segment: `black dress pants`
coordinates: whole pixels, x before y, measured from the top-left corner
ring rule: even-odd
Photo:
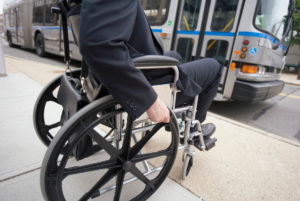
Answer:
[[[207,112],[217,92],[220,83],[222,70],[222,65],[218,63],[215,59],[207,58],[202,59],[182,64],[180,64],[178,68],[186,74],[202,88],[202,90],[198,97],[198,103],[197,108],[196,119],[201,122],[205,121]],[[180,92],[177,94],[176,103],[176,108],[184,104],[192,104],[194,97],[188,96]],[[180,55],[176,52],[171,51],[169,52],[165,52],[164,55],[172,57],[177,59],[181,61]]]

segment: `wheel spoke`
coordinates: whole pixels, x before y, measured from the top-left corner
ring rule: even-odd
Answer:
[[[135,156],[131,161],[132,163],[136,163],[141,162],[145,160],[147,160],[158,157],[163,156],[171,156],[175,153],[174,152],[173,150],[162,150],[164,151],[160,151],[153,153],[144,154]]]
[[[156,133],[161,127],[165,126],[165,123],[160,123],[156,125],[149,133],[133,146],[131,150],[130,149],[129,160],[130,160],[135,157],[138,153],[145,145]]]
[[[114,160],[110,160],[102,162],[87,165],[81,166],[77,166],[65,169],[63,175],[63,179],[70,175],[78,174],[83,173],[99,170],[108,168],[109,169],[121,167],[123,165],[121,165]],[[56,180],[57,176],[57,173],[53,173],[55,174],[50,174],[48,177],[49,180]]]
[[[133,122],[129,115],[128,115],[126,128],[125,135],[123,143],[123,155],[128,161],[129,156],[129,152],[130,148],[131,138],[132,132]]]
[[[105,174],[91,189],[78,200],[83,201],[85,201],[89,199],[93,194],[93,193],[97,191],[109,181],[120,171],[120,168],[116,168],[108,170]]]
[[[150,182],[146,176],[134,165],[130,168],[129,172],[131,173],[145,184],[149,186],[153,189],[154,189],[154,187]]]
[[[116,183],[115,195],[114,196],[114,201],[119,201],[121,195],[124,179],[125,175],[125,171],[123,170],[122,170],[118,173]]]
[[[59,122],[49,125],[45,125],[39,130],[42,131],[48,131],[53,128],[55,128],[59,126],[61,126],[61,122]]]
[[[104,138],[102,136],[92,129],[91,129],[88,135],[95,140],[98,144],[100,146],[107,152],[110,156],[119,158],[121,161],[125,161],[124,160],[120,155],[118,152],[118,150],[114,147]]]

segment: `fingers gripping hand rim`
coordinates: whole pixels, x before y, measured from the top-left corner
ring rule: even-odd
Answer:
[[[165,123],[169,123],[170,119],[170,110],[165,102],[163,101],[162,101],[158,96],[156,100],[153,104],[147,111],[147,113],[149,117],[152,122]]]

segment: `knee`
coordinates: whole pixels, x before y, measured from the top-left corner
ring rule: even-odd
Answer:
[[[208,63],[209,63],[209,66],[219,72],[221,71],[222,67],[222,66],[216,59],[210,58],[206,58]]]

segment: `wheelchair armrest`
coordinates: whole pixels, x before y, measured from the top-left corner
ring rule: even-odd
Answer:
[[[147,56],[143,56],[135,58],[133,60],[135,67],[147,67],[154,66],[152,67],[165,66],[174,66],[179,65],[179,61],[176,59],[171,57],[160,55],[145,55]]]

